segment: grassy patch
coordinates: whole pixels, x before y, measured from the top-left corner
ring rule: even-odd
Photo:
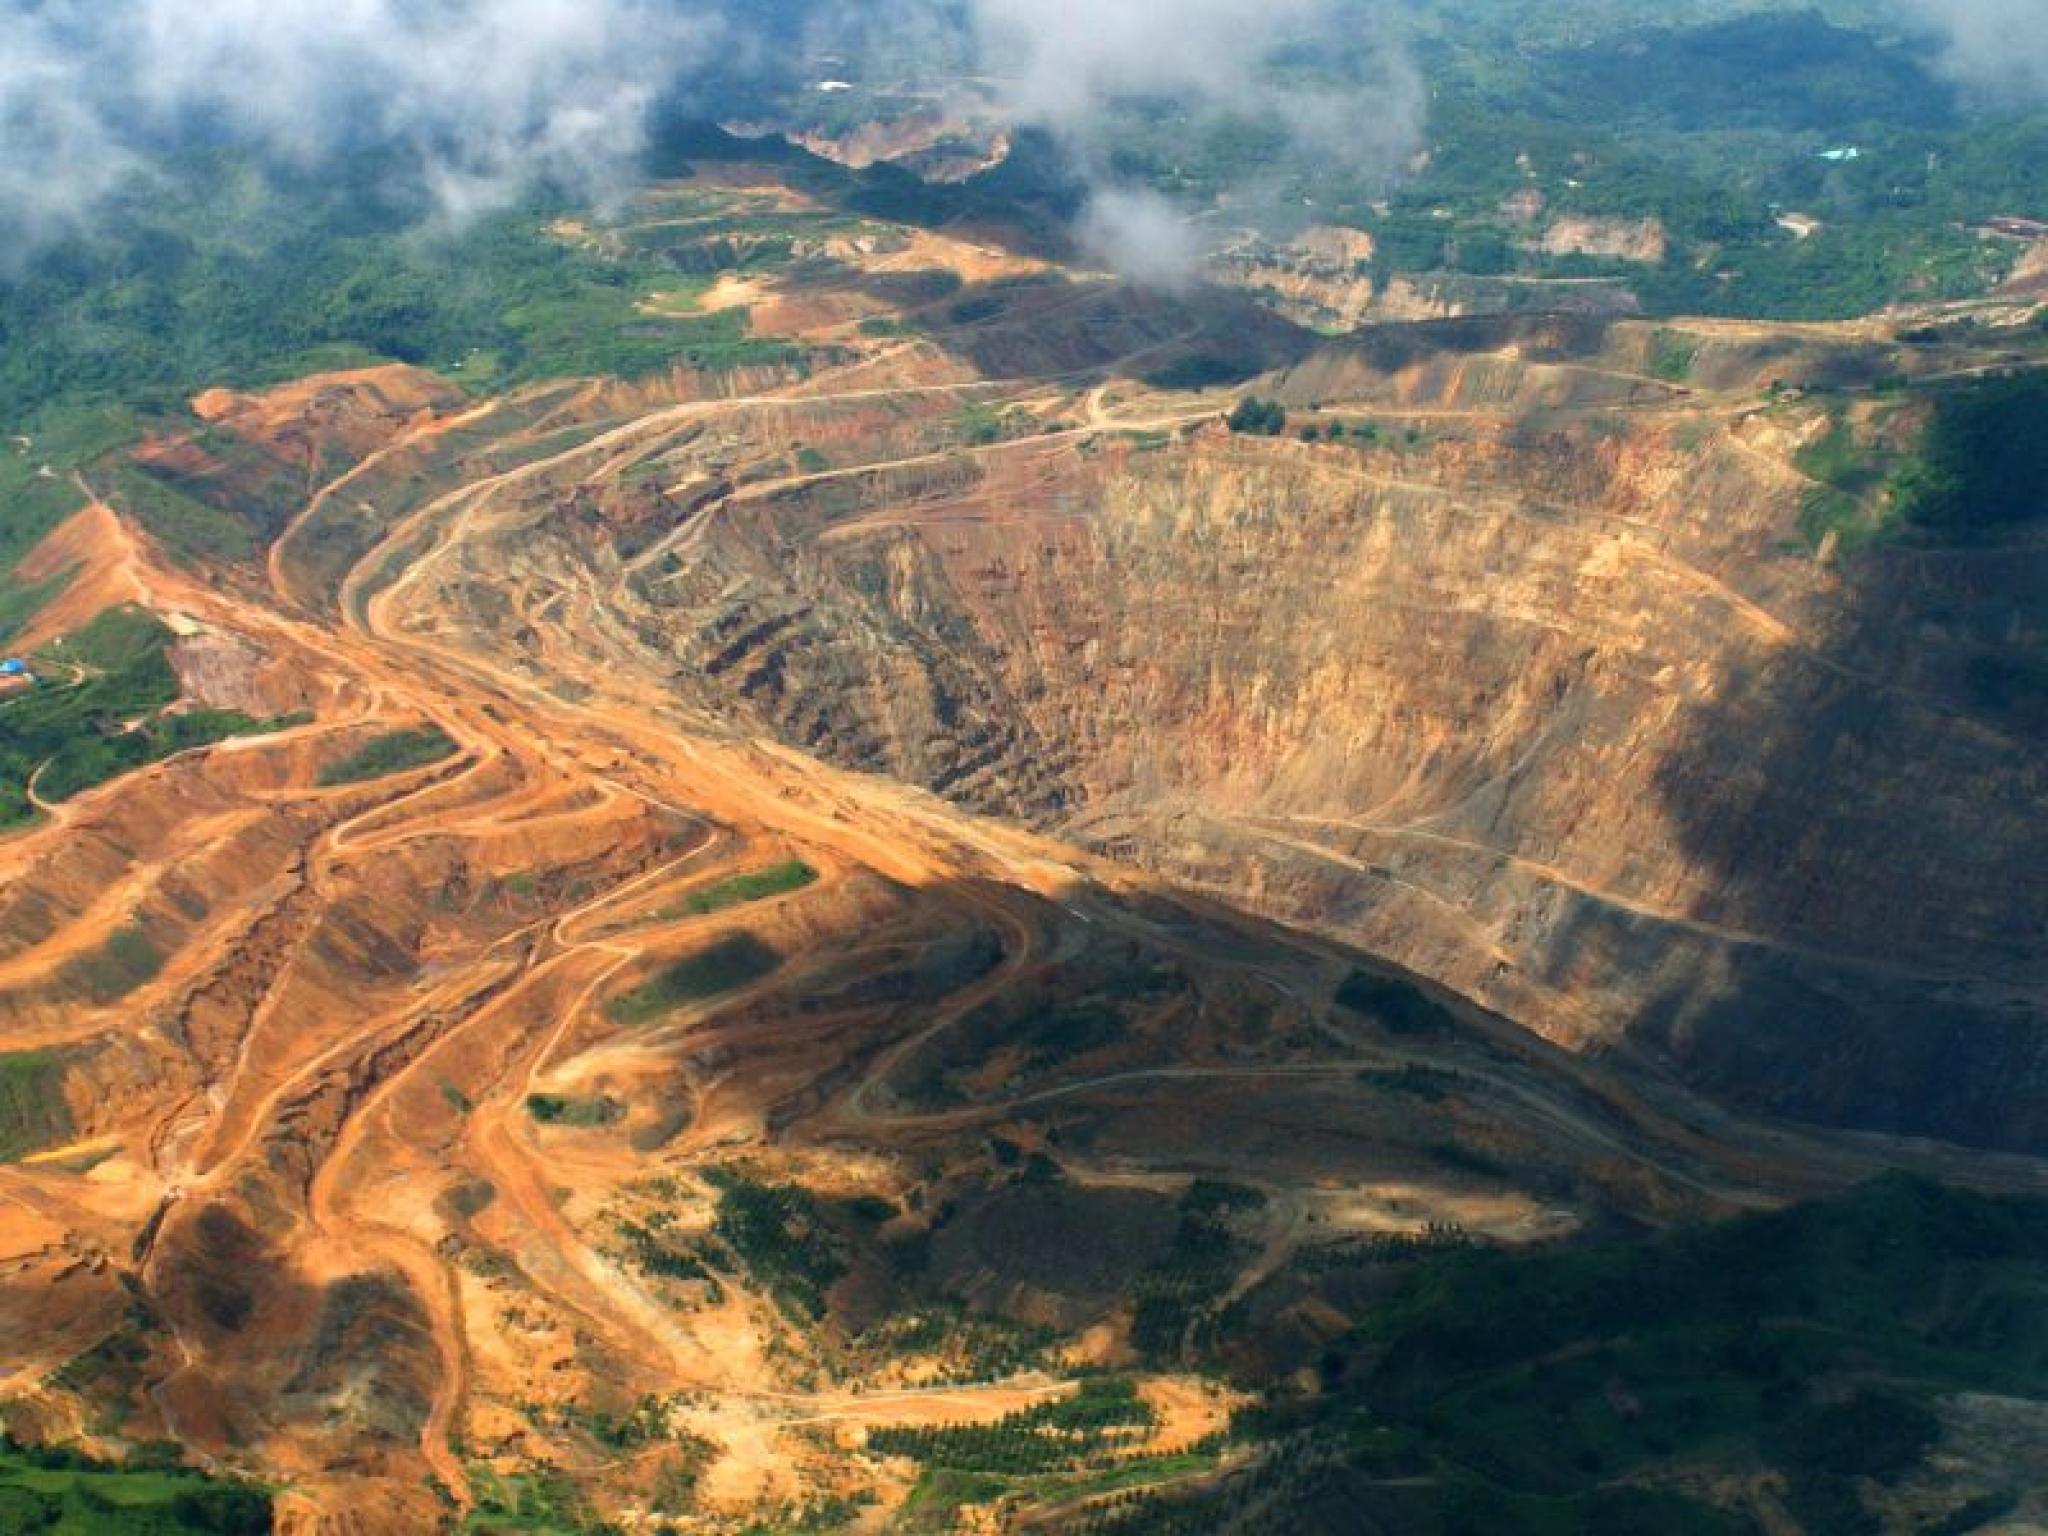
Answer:
[[[1865,521],[1863,504],[1854,497],[1827,486],[1814,486],[1801,496],[1799,525],[1801,538],[1808,549],[1817,549],[1831,534],[1840,542],[1855,543]]]
[[[1859,428],[1839,413],[1833,415],[1826,433],[1794,455],[1794,466],[1814,482],[1801,499],[1800,532],[1808,548],[1818,548],[1830,535],[1844,551],[1866,547],[1896,533],[1905,504],[1902,492],[1916,474],[1910,464],[1902,468],[1900,452],[1886,445],[1882,423],[1871,423]]]
[[[234,736],[282,729],[290,720],[259,721],[233,711],[195,710],[167,714],[180,689],[167,655],[171,633],[150,614],[131,607],[105,612],[84,629],[53,644],[37,666],[43,680],[35,690],[0,704],[0,826],[30,817],[27,789],[32,776],[41,797],[56,803],[149,763]]]
[[[227,562],[243,559],[253,551],[255,540],[249,527],[227,512],[191,497],[133,464],[116,462],[102,474],[104,493],[113,504],[153,534],[171,553],[189,560]]]
[[[0,440],[0,644],[16,631],[69,580],[61,575],[43,583],[22,583],[10,575],[36,544],[59,524],[86,505],[86,499],[69,473],[78,465],[130,438],[136,429],[126,412],[49,410],[38,414],[22,431],[28,443]]]
[[[1977,539],[2048,519],[2048,375],[2036,373],[1989,380],[1940,395],[1923,444],[1921,461],[1900,475],[1898,497],[1903,517],[1914,526],[1953,540]]]
[[[774,972],[782,964],[780,954],[749,934],[735,934],[666,967],[649,981],[611,1001],[609,1012],[616,1021],[628,1025],[649,1023],[682,1006],[737,989]]]
[[[734,876],[691,893],[682,904],[685,911],[697,915],[708,915],[786,894],[805,888],[817,880],[816,870],[799,860],[789,860],[764,869]]]
[[[69,1452],[17,1450],[0,1441],[0,1531],[49,1531],[67,1536],[97,1536],[101,1533],[153,1533],[164,1536],[261,1536],[271,1530],[271,1498],[267,1492],[251,1485],[213,1480],[177,1465],[175,1454],[140,1458],[124,1466],[93,1462]]]
[[[1006,431],[1003,416],[993,408],[979,403],[971,403],[962,410],[957,419],[956,430],[961,441],[967,445],[977,447],[993,445],[1004,438]]]
[[[115,932],[103,947],[69,962],[59,974],[64,983],[83,991],[95,1004],[104,1005],[128,995],[160,973],[164,957],[139,925],[130,925]]]
[[[980,1474],[963,1473],[949,1467],[927,1467],[912,1490],[901,1515],[900,1529],[915,1536],[958,1530],[958,1512],[965,1506],[992,1502],[1010,1490],[1010,1484],[1002,1479]]]
[[[1825,434],[1798,450],[1794,457],[1795,466],[1808,477],[1851,495],[1863,495],[1874,489],[1883,480],[1847,420],[1838,415],[1832,418]]]
[[[640,377],[680,366],[716,371],[794,363],[803,356],[801,348],[785,341],[750,337],[747,311],[736,309],[682,316],[644,314],[608,284],[585,289],[541,292],[506,310],[501,321],[519,335],[525,348],[544,360],[548,374]]]
[[[516,1476],[502,1476],[480,1463],[466,1468],[475,1504],[459,1528],[466,1533],[528,1533],[532,1536],[569,1536],[608,1529],[599,1520],[576,1485],[562,1473],[544,1467]]]
[[[691,277],[668,283],[659,291],[650,295],[643,303],[648,312],[668,318],[684,318],[697,316],[703,312],[701,302],[712,286],[710,279],[702,277]]]
[[[67,570],[39,582],[24,582],[0,577],[0,646],[7,644],[15,634],[19,633],[42,607],[65,589],[73,574]]]
[[[75,1129],[62,1089],[64,1063],[57,1054],[46,1050],[0,1054],[0,1162],[12,1161],[70,1140]]]
[[[1668,383],[1683,383],[1690,378],[1698,353],[1698,344],[1682,333],[1660,329],[1653,338],[1649,367],[1653,377]]]
[[[384,734],[322,771],[317,782],[324,787],[336,787],[379,779],[444,761],[458,750],[456,743],[437,727],[430,726]]]
[[[598,1128],[616,1124],[626,1114],[626,1106],[612,1097],[573,1097],[551,1094],[535,1094],[527,1096],[526,1105],[529,1114],[539,1123],[577,1128]]]

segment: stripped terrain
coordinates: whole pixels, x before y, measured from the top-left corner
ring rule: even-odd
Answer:
[[[1237,1396],[1200,1374],[1222,1314],[1315,1251],[1453,1242],[1517,1247],[1772,1207],[1902,1165],[1988,1189],[2038,1189],[2041,962],[2039,760],[2017,728],[1954,702],[1939,648],[1893,657],[1864,631],[1840,569],[1796,539],[1800,447],[1826,424],[1785,380],[1882,366],[1894,343],[1848,326],[1798,335],[1701,326],[1689,385],[1654,377],[1648,328],[1528,328],[1319,344],[1220,294],[1169,303],[950,241],[909,238],[718,300],[774,307],[817,349],[806,366],[468,393],[397,365],[202,399],[133,461],[260,530],[260,556],[219,564],[177,559],[109,482],[38,558],[73,577],[22,643],[39,654],[104,610],[132,606],[169,621],[185,699],[287,723],[165,759],[58,802],[0,841],[0,1053],[51,1097],[0,1183],[0,1405],[11,1433],[119,1446],[169,1439],[206,1467],[274,1484],[286,1531],[414,1532],[499,1508],[536,1480],[618,1520],[663,1515],[712,1531],[829,1508],[883,1530],[922,1495],[905,1433],[1017,1421],[1123,1372],[1144,1404],[1108,1459],[1209,1475]],[[1924,765],[1893,885],[1875,880],[1855,750],[1823,759],[1840,800],[1707,760],[1709,723],[1750,720],[1742,749],[1796,765],[1802,710],[1847,698],[1867,747]],[[1774,1029],[1773,999],[1823,994],[1916,1061],[1926,1001],[2011,1037],[1964,1054],[1955,1102],[1913,1122],[1838,1038]],[[1253,441],[1223,427],[1224,397],[1145,380],[1228,341],[1302,418],[1377,433]],[[1232,1257],[1161,1342],[1132,1337],[1138,1277],[1169,1272],[1176,1222],[1220,1184]],[[2033,579],[2042,548],[1921,562],[1958,604]],[[1790,871],[1716,839],[1728,817],[1811,828]],[[922,300],[906,272],[993,286],[994,309]]]

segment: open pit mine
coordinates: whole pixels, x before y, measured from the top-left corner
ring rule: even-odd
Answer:
[[[1359,1511],[1448,1485],[1440,1468],[1343,1473],[1327,1425],[1296,1431],[1286,1414],[1344,1392],[1350,1345],[1405,1272],[1447,1253],[1486,1266],[1775,1213],[1897,1171],[1989,1197],[2039,1190],[2048,1140],[2048,822],[2041,718],[1972,691],[1973,656],[2040,616],[2048,544],[1871,545],[1814,525],[1809,450],[1837,433],[1882,452],[1914,430],[1924,391],[2043,357],[2039,328],[2003,329],[1999,305],[1829,326],[1513,315],[1393,321],[1327,340],[1220,286],[1169,299],[971,239],[877,222],[806,236],[814,210],[769,167],[723,166],[645,195],[635,216],[722,271],[703,297],[796,349],[790,363],[470,391],[398,364],[198,397],[182,421],[77,472],[82,503],[23,570],[62,586],[14,643],[44,688],[89,687],[121,627],[172,669],[171,720],[224,710],[263,724],[71,790],[47,764],[25,782],[32,812],[0,840],[0,1418],[14,1442],[138,1455],[265,1491],[281,1532],[1314,1529],[1292,1500],[1350,1474]],[[2012,1487],[2038,1512],[2040,1426],[1991,1393],[1944,1418],[1955,1502]],[[1777,1508],[1769,1476],[1699,1465],[1626,1490],[1737,1513]],[[237,556],[177,549],[150,514],[167,497],[243,532]],[[699,223],[794,221],[780,258],[740,265]],[[1627,1422],[1661,1410],[1613,1373],[1587,1392]],[[1284,432],[1232,430],[1242,397],[1278,406]],[[1371,1529],[1440,1528],[1390,1502]]]

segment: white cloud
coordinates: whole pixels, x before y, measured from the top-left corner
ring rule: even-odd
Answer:
[[[407,151],[451,217],[499,205],[539,179],[597,191],[628,170],[641,145],[647,108],[661,89],[700,57],[715,24],[666,0],[60,0],[0,0],[0,207],[41,235],[82,217],[118,178],[146,158],[146,146],[194,114],[203,114],[272,152],[309,164],[346,147],[374,143]]]
[[[2048,7],[2040,0],[1911,0],[1914,9],[1947,38],[1945,65],[1964,84],[1996,100],[2013,101],[2048,96]]]
[[[1148,189],[1103,185],[1093,191],[1074,232],[1086,255],[1137,283],[1171,292],[1182,288],[1192,281],[1205,250],[1186,212]]]
[[[94,205],[138,164],[114,136],[87,93],[86,58],[66,48],[40,27],[9,27],[0,34],[0,219],[11,225],[10,249],[1,258],[41,244],[85,217]]]
[[[0,222],[14,226],[16,253],[84,220],[121,178],[150,164],[156,147],[197,117],[285,159],[312,166],[370,146],[405,157],[450,222],[502,206],[541,180],[596,197],[625,184],[643,144],[648,108],[675,82],[753,66],[803,43],[770,37],[745,0],[0,0]],[[1056,134],[1096,192],[1080,233],[1094,253],[1151,282],[1172,283],[1185,275],[1198,251],[1188,227],[1159,200],[1117,183],[1109,169],[1116,103],[1132,96],[1174,97],[1196,131],[1227,115],[1275,122],[1333,162],[1387,166],[1406,153],[1419,129],[1421,93],[1397,49],[1381,49],[1381,79],[1324,90],[1277,86],[1265,66],[1275,46],[1307,37],[1356,39],[1373,19],[1355,0],[819,0],[806,28],[813,42],[840,34],[958,68],[977,55],[981,72],[1001,78],[1008,114]]]
[[[973,17],[985,68],[1006,81],[1005,104],[1015,118],[1051,131],[1072,153],[1094,190],[1079,233],[1093,254],[1115,260],[1128,275],[1154,283],[1184,282],[1200,254],[1199,241],[1161,200],[1117,183],[1109,168],[1117,103],[1135,97],[1171,98],[1185,111],[1193,134],[1224,116],[1277,123],[1296,144],[1312,148],[1327,161],[1356,169],[1391,170],[1419,141],[1424,99],[1418,75],[1369,9],[1329,0],[973,0]],[[1353,46],[1364,40],[1368,79],[1320,88],[1276,79],[1267,65],[1285,42],[1334,40]]]

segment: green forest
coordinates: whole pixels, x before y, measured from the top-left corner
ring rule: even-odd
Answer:
[[[1695,1457],[1768,1468],[1782,1481],[1784,1506],[1815,1536],[1876,1536],[1882,1525],[1867,1496],[1908,1479],[1940,1439],[1943,1395],[1966,1390],[2038,1398],[2048,1389],[2048,1206],[2039,1200],[1974,1196],[1898,1174],[1813,1205],[1628,1242],[1527,1254],[1471,1249],[1380,1260],[1382,1298],[1353,1333],[1324,1352],[1317,1365],[1326,1395],[1294,1400],[1279,1396],[1241,1416],[1237,1432],[1269,1447],[1252,1470],[1199,1497],[1145,1500],[1080,1528],[1120,1536],[1218,1531],[1255,1509],[1260,1528],[1312,1533],[1362,1530],[1736,1533],[1755,1529],[1743,1518],[1642,1481],[1642,1472]],[[2019,1487],[1990,1489],[1931,1529],[1971,1530],[2019,1502]]]
[[[152,1455],[148,1448],[122,1465],[98,1463],[70,1451],[16,1449],[0,1436],[0,1532],[50,1532],[55,1536],[261,1536],[272,1529],[272,1497],[252,1485],[214,1480],[182,1466],[176,1446]]]
[[[237,712],[200,708],[172,711],[181,691],[167,653],[173,636],[156,618],[137,609],[108,610],[81,631],[58,641],[33,661],[40,678],[33,690],[0,701],[0,828],[34,815],[29,789],[52,804],[150,763],[234,736],[269,732],[300,722],[292,718],[258,720]]]
[[[1650,313],[1818,319],[1852,317],[1902,299],[1951,297],[1979,291],[2009,268],[2018,246],[1982,238],[1975,226],[1998,215],[2048,215],[2048,113],[1975,103],[1939,72],[1934,48],[1872,7],[1665,5],[1653,11],[1595,3],[1533,4],[1528,0],[1436,0],[1403,13],[1428,98],[1422,157],[1397,171],[1291,141],[1276,125],[1228,119],[1196,130],[1169,108],[1135,103],[1119,121],[1116,169],[1198,205],[1250,184],[1267,189],[1270,203],[1374,234],[1378,275],[1618,279]],[[1665,259],[1652,263],[1539,251],[1535,237],[1557,215],[1659,220],[1669,238]],[[1366,28],[1354,50],[1324,39],[1283,53],[1275,68],[1304,87],[1342,87],[1363,71],[1377,40]],[[1777,222],[1791,211],[1818,223],[1804,238]]]
[[[391,189],[404,184],[389,165],[365,155],[332,172],[296,173],[230,149],[185,153],[159,178],[127,189],[96,217],[90,229],[43,253],[16,277],[0,280],[0,421],[29,430],[51,406],[114,402],[141,410],[173,411],[199,389],[218,384],[246,387],[375,359],[428,366],[482,389],[531,378],[610,374],[632,377],[684,363],[713,367],[784,357],[788,349],[752,341],[743,313],[653,318],[636,308],[649,289],[675,274],[659,257],[623,248],[601,252],[549,234],[546,226],[570,209],[546,196],[454,231],[432,227],[424,203]]]

